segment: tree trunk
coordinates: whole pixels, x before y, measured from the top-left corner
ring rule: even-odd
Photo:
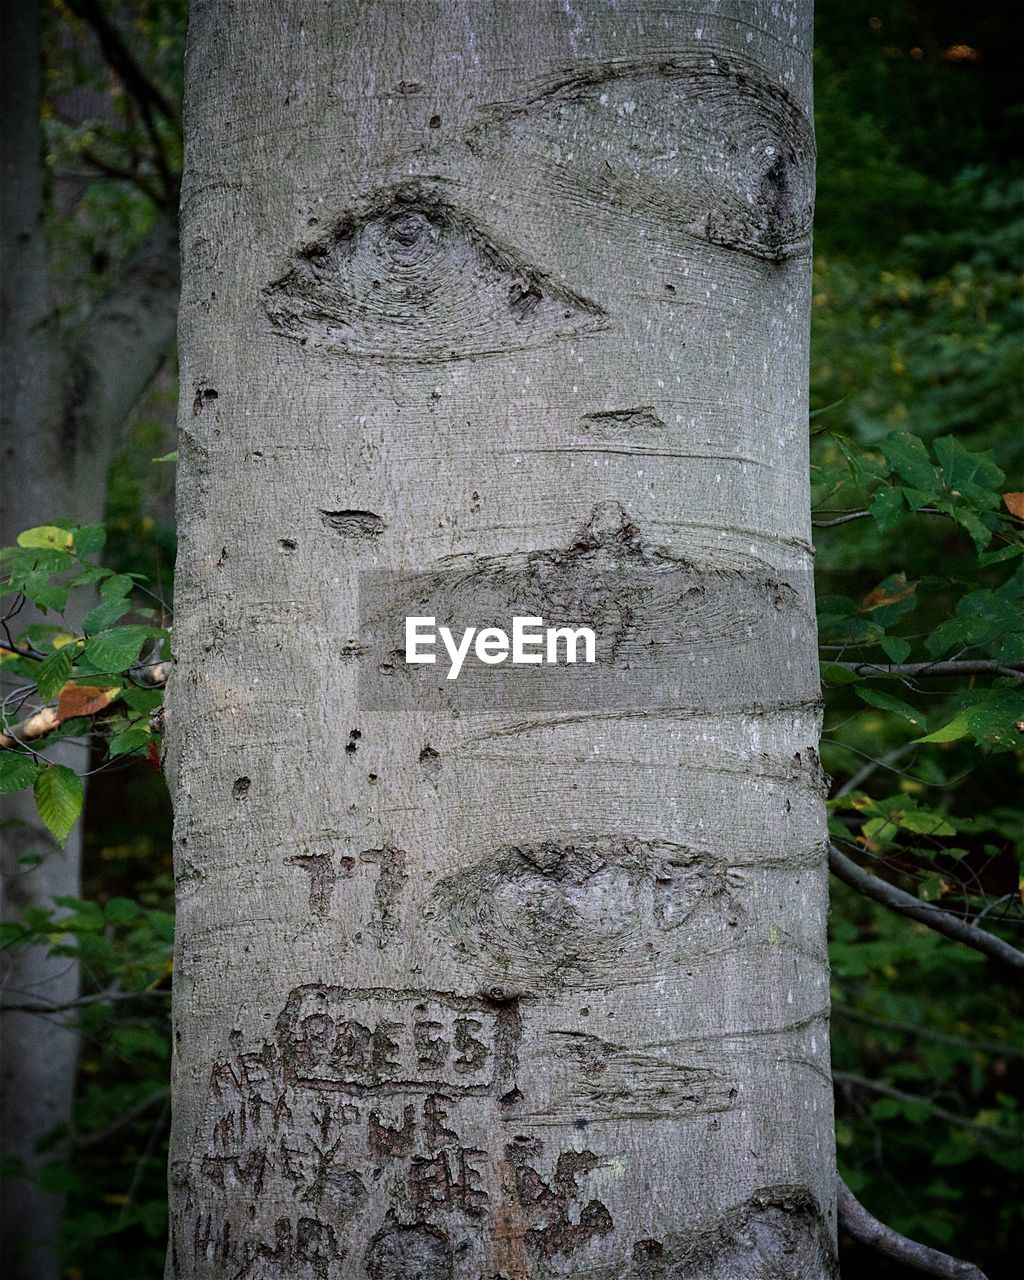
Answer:
[[[68,343],[62,333],[52,293],[43,214],[44,187],[40,132],[40,42],[38,4],[30,0],[2,5],[2,195],[0,199],[0,247],[2,251],[2,439],[0,443],[0,547],[12,544],[20,531],[58,517],[86,524],[103,520],[108,472],[132,407],[167,355],[173,339],[177,292],[177,242],[175,220],[164,218],[125,265],[113,290],[95,309],[79,344]],[[51,958],[44,946],[5,952],[0,967],[4,1003],[52,1004],[53,1015],[8,1011],[1,1015],[0,1137],[4,1164],[25,1174],[3,1182],[0,1234],[7,1276],[14,1280],[55,1280],[60,1274],[59,1238],[64,1206],[64,1194],[39,1187],[39,1169],[64,1151],[60,1141],[39,1147],[43,1139],[70,1126],[79,1040],[66,1006],[79,995],[78,963],[65,957]],[[81,826],[75,827],[61,851],[40,821],[31,792],[0,796],[0,915],[14,921],[30,906],[52,906],[54,896],[80,896]],[[48,751],[48,758],[83,772],[88,755],[82,743],[66,743]],[[11,624],[16,631],[33,619],[25,608]],[[45,855],[35,866],[21,860],[36,853]]]
[[[178,894],[169,1274],[176,1277],[597,1277],[816,1280],[835,1275],[832,1108],[827,1036],[826,857],[805,435],[812,176],[810,3],[730,0],[718,4],[437,0],[231,6],[194,0],[188,54],[176,655],[170,713]],[[596,630],[598,663],[551,667],[468,662],[460,675],[405,661],[400,628],[410,615],[510,630],[515,614]]]

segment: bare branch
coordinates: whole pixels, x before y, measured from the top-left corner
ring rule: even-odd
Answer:
[[[972,1052],[983,1052],[998,1056],[1019,1059],[1024,1058],[1024,1049],[1003,1041],[976,1039],[945,1032],[910,1021],[888,1018],[861,1010],[833,999],[831,1007],[833,1017],[845,1018],[884,1030],[963,1048]]]
[[[178,115],[174,107],[133,56],[114,25],[106,16],[97,0],[66,0],[69,9],[77,16],[87,23],[96,36],[105,59],[140,105],[147,104],[168,120],[177,121]]]
[[[887,675],[917,677],[956,677],[980,675],[1010,676],[1016,679],[1024,679],[1024,662],[1002,663],[992,660],[977,660],[963,659],[956,660],[908,663],[878,663],[842,661],[828,663],[863,676]]]
[[[829,869],[843,882],[875,901],[907,917],[924,924],[946,937],[974,948],[1019,975],[1024,973],[1024,952],[992,934],[962,920],[943,908],[921,901],[912,895],[868,872],[841,852],[834,844],[829,846]]]
[[[146,1096],[125,1111],[112,1123],[103,1129],[79,1135],[73,1135],[72,1141],[75,1148],[79,1150],[87,1149],[101,1144],[112,1136],[133,1123],[155,1105],[166,1103],[170,1088],[164,1087]]]
[[[1017,1140],[1020,1134],[999,1126],[981,1124],[946,1108],[923,1095],[908,1092],[897,1087],[854,1073],[834,1069],[832,1076],[834,1083],[868,1091],[909,1104],[925,1106],[938,1118],[983,1137],[999,1139],[1010,1142]]]
[[[972,1264],[911,1240],[882,1223],[863,1207],[843,1181],[837,1177],[837,1198],[839,1226],[853,1239],[878,1253],[914,1270],[949,1280],[987,1280],[986,1274]]]
[[[157,115],[177,124],[178,114],[168,99],[142,68],[122,39],[114,24],[107,18],[97,0],[66,0],[70,9],[90,26],[96,36],[105,60],[120,79],[138,107],[153,150],[153,158],[160,177],[162,191],[158,197],[147,191],[159,206],[169,208],[177,203],[178,177],[172,173],[163,139],[157,125]]]
[[[858,520],[868,518],[873,514],[867,510],[860,510],[846,513],[829,520],[812,520],[813,527],[823,528],[834,527]],[[926,507],[920,507],[912,511],[908,510],[907,514],[946,515],[936,508]]]
[[[82,153],[84,159],[101,175],[130,183],[135,186],[150,200],[159,207],[163,201],[163,193],[147,181],[147,176],[107,161],[94,150],[86,148]]]

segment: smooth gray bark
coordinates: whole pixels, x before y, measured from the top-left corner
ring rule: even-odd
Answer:
[[[2,189],[0,195],[2,370],[0,385],[0,545],[11,545],[21,530],[61,516],[86,525],[103,519],[107,474],[130,411],[173,343],[177,296],[177,245],[174,219],[163,219],[124,267],[112,290],[93,312],[77,345],[64,340],[53,299],[43,216],[44,187],[40,132],[40,58],[38,5],[31,0],[0,5],[2,70]],[[5,1274],[15,1280],[56,1280],[60,1273],[58,1242],[64,1197],[39,1190],[33,1179],[40,1165],[60,1154],[60,1145],[37,1152],[41,1139],[70,1122],[78,1047],[72,1015],[11,1011],[0,1016],[0,1142],[4,1159],[25,1169],[28,1176],[4,1181],[0,1218]],[[40,822],[30,793],[0,796],[0,863],[3,919],[16,919],[26,908],[80,893],[81,833],[77,827],[61,852]],[[5,952],[0,965],[4,1002],[65,1006],[79,994],[78,967],[72,959],[49,958],[44,947]],[[83,770],[88,755],[84,744],[66,744],[49,757]],[[19,860],[38,852],[46,855],[36,866]],[[27,609],[17,618],[14,630],[31,620]]]
[[[809,3],[426,0],[236,5],[192,3],[187,65],[178,562],[168,765],[175,799],[177,903],[169,1276],[509,1280],[557,1276],[820,1280],[835,1274],[834,1152],[827,1030],[826,851],[809,532],[806,383],[813,158]],[[456,613],[474,599],[614,618],[610,662],[620,679],[572,701],[556,673],[516,700],[488,695],[487,672],[414,686],[400,657],[376,654],[364,608],[368,591],[382,608],[423,595]]]

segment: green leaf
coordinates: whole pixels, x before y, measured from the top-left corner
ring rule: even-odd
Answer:
[[[106,540],[106,531],[102,525],[96,524],[81,527],[75,531],[73,540],[75,552],[81,557],[94,554],[104,547]]]
[[[950,435],[938,438],[932,444],[939,461],[946,487],[949,491],[986,508],[997,508],[1000,501],[1000,492],[1006,476],[996,463],[990,451],[974,453],[963,446],[957,437]]]
[[[895,810],[894,814],[898,819],[900,826],[914,833],[938,837],[956,835],[956,827],[948,818],[933,811],[913,807]]]
[[[39,666],[36,673],[36,682],[41,698],[48,701],[57,694],[69,678],[76,646],[72,644],[67,644],[56,650],[45,659]]]
[[[140,907],[132,900],[124,897],[114,897],[107,902],[104,908],[104,914],[107,921],[113,924],[129,924],[140,914]]]
[[[105,592],[100,592],[104,597],[98,605],[87,614],[82,623],[83,630],[86,635],[93,635],[106,629],[130,611],[131,605],[129,601],[118,595],[107,596]]]
[[[821,678],[823,683],[833,687],[839,687],[857,682],[861,678],[855,672],[836,663],[824,663],[821,668]]]
[[[100,588],[100,597],[124,597],[131,591],[134,585],[134,580],[137,575],[127,574],[114,574],[109,577]]]
[[[148,743],[150,736],[148,729],[144,726],[133,725],[114,736],[107,745],[108,755],[113,758],[140,748]]]
[[[855,690],[858,697],[870,706],[898,714],[916,728],[924,726],[927,718],[914,707],[887,693],[869,688],[859,687]]]
[[[31,573],[22,581],[20,589],[29,600],[44,610],[52,609],[60,613],[65,608],[67,600],[67,588],[52,583],[50,572]]]
[[[45,824],[62,847],[81,812],[84,799],[84,788],[81,778],[69,767],[62,765],[47,765],[39,770],[33,787],[38,811]]]
[[[911,651],[911,644],[901,637],[884,636],[880,639],[879,644],[892,663],[900,664],[906,661]]]
[[[27,530],[18,535],[17,542],[20,547],[58,550],[70,554],[73,546],[73,538],[68,531],[55,525],[44,525]]]
[[[118,673],[130,668],[137,660],[145,640],[155,632],[152,627],[128,625],[105,630],[90,638],[85,646],[84,657],[96,672]]]
[[[930,460],[924,442],[918,437],[906,432],[891,432],[881,442],[882,451],[890,468],[912,487],[930,493],[936,492],[938,479],[935,467]]]
[[[176,450],[152,459],[152,463],[176,463],[178,460],[178,451]]]
[[[0,793],[12,793],[32,785],[38,772],[38,765],[32,756],[19,752],[5,750],[0,753]]]
[[[164,691],[159,688],[142,688],[130,686],[122,690],[121,699],[133,712],[148,715],[163,703]]]
[[[897,487],[883,487],[876,493],[870,505],[869,509],[876,524],[883,533],[890,530],[908,514],[903,490]]]
[[[967,709],[961,711],[951,720],[947,724],[927,735],[920,737],[916,741],[920,742],[943,743],[957,741],[970,736],[970,728]]]

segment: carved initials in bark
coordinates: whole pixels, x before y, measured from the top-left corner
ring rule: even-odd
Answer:
[[[448,202],[433,183],[413,181],[376,192],[340,222],[326,239],[296,250],[288,271],[264,290],[264,306],[277,332],[305,344],[384,360],[437,361],[513,350],[603,328],[605,313],[599,305],[557,284],[515,250],[497,243],[470,215]]]

